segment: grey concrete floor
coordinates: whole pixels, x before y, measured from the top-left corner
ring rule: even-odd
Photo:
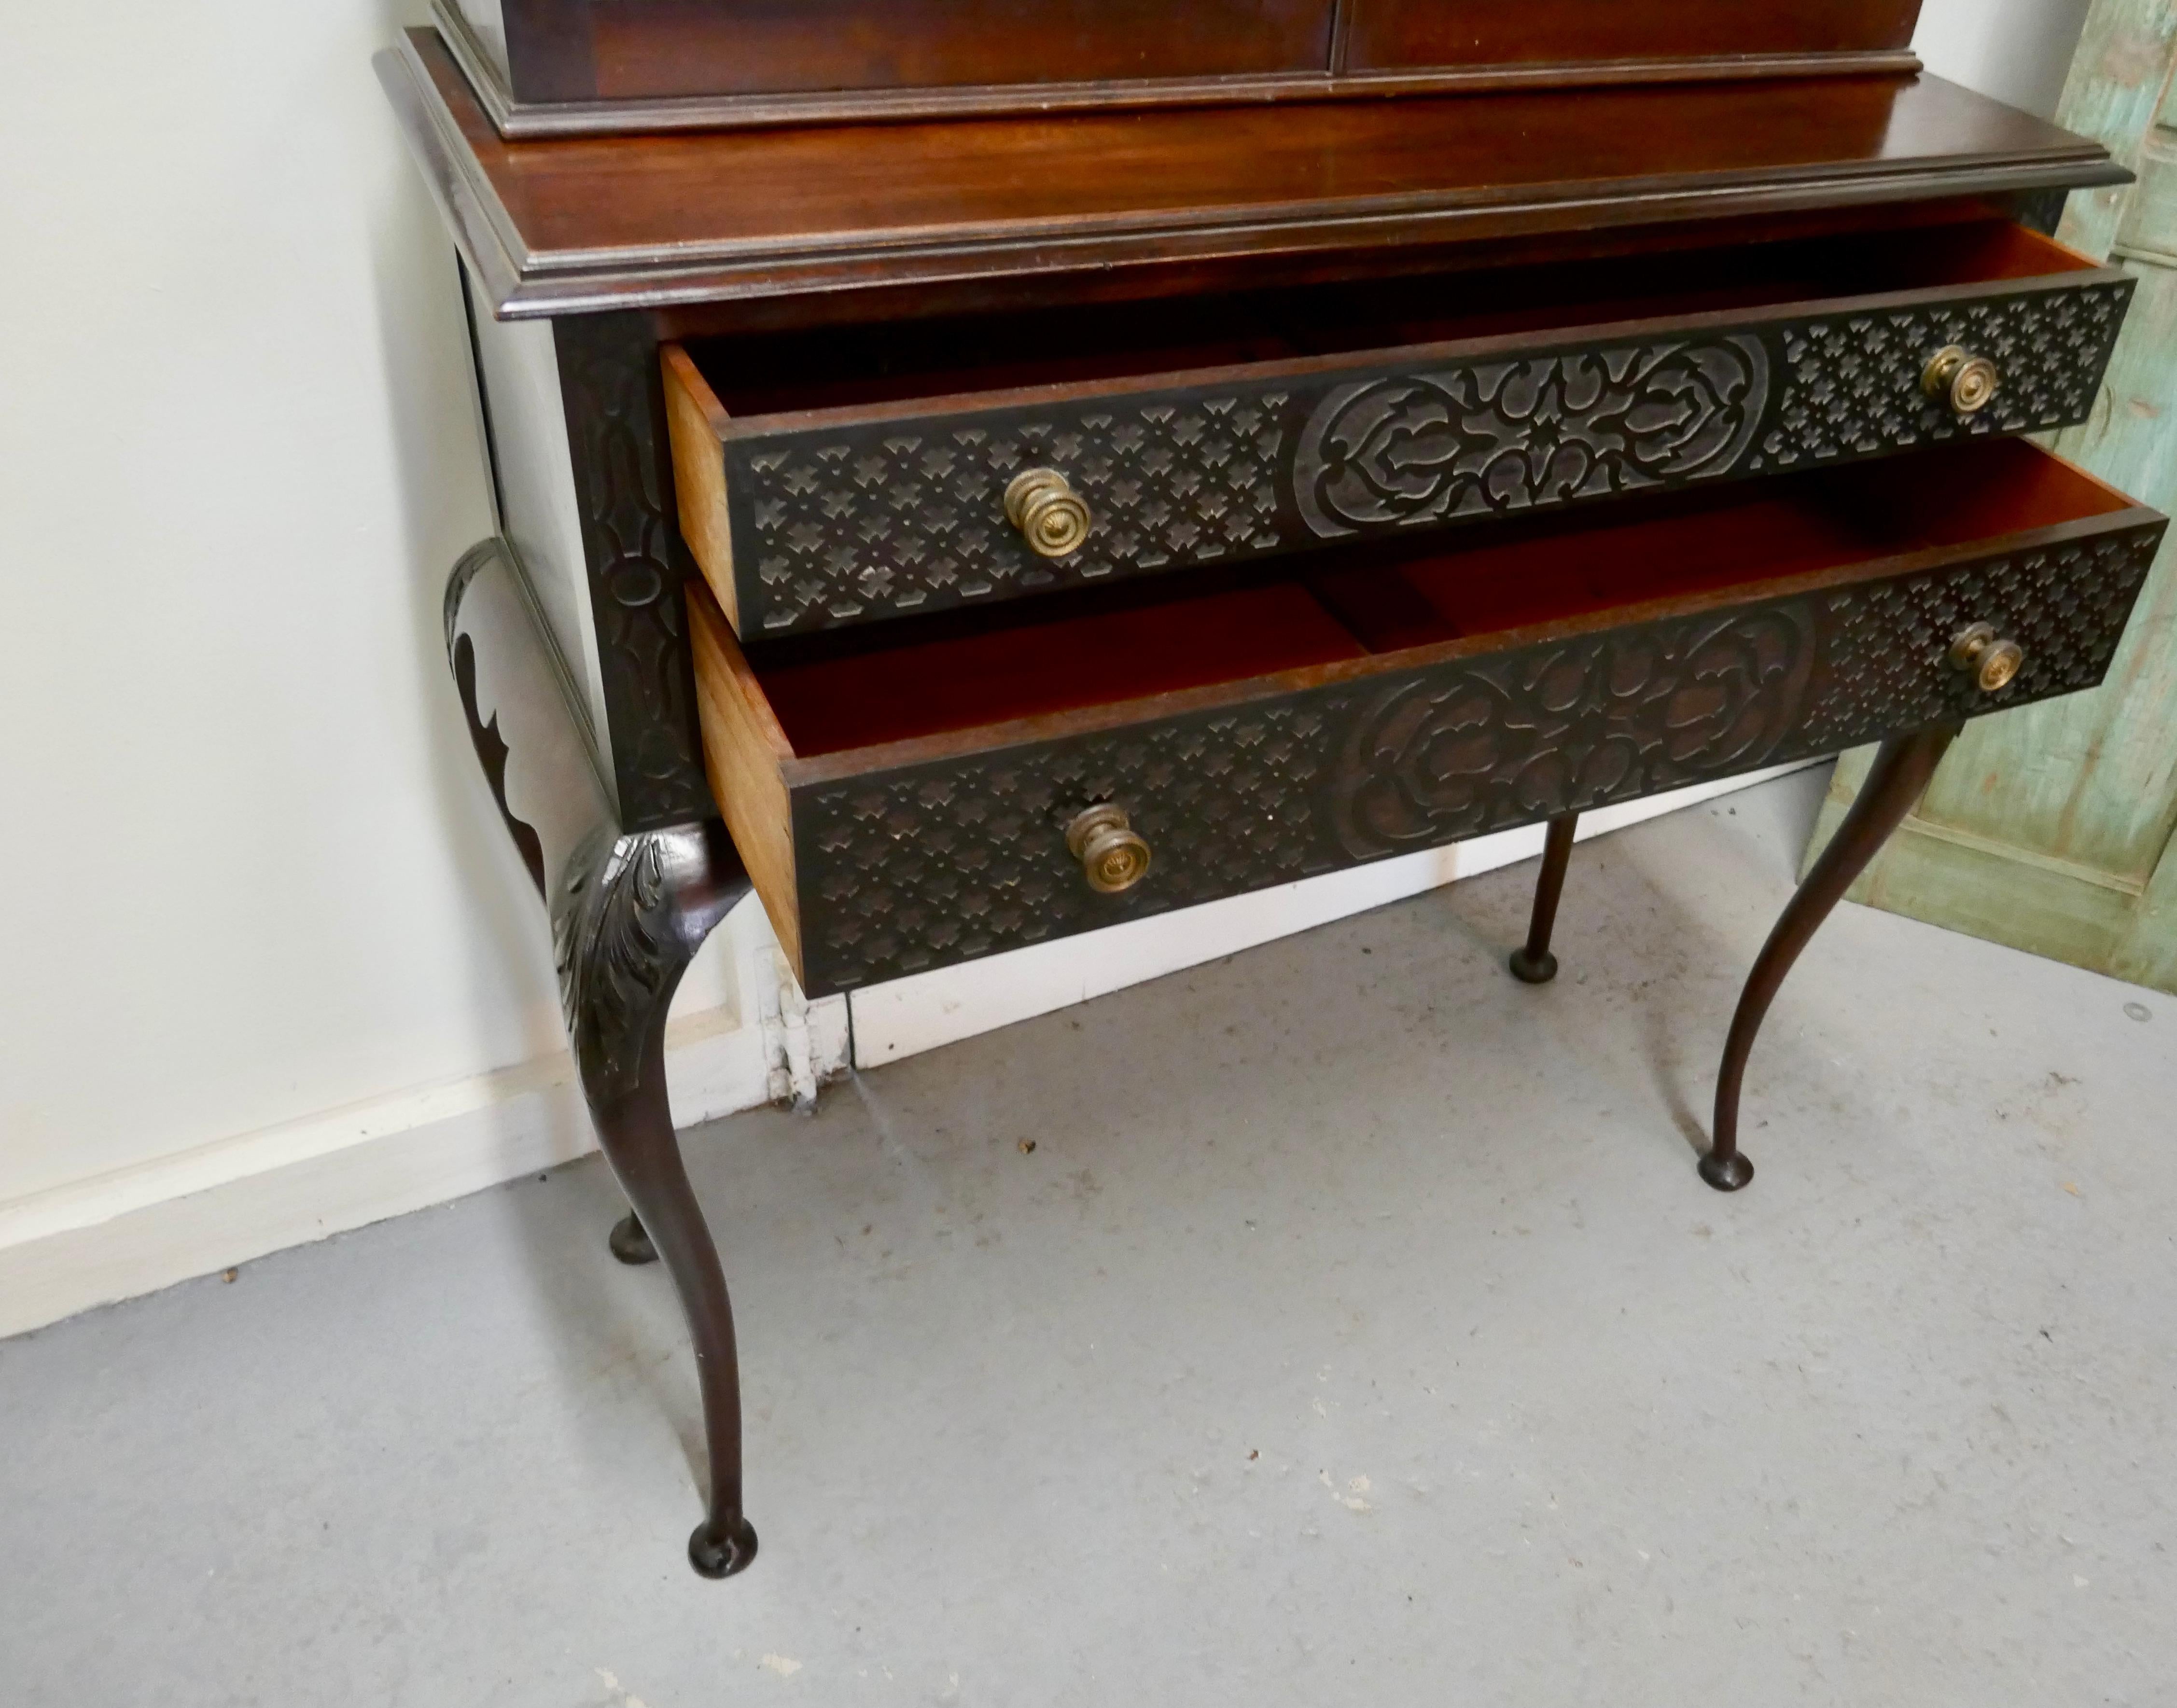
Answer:
[[[758,1111],[689,1136],[697,1181],[727,1253],[743,1338],[756,1568],[723,1585],[694,1578],[681,1555],[696,1510],[692,1374],[663,1278],[607,1257],[614,1190],[595,1160],[83,1318],[0,1346],[0,1698],[13,1705],[535,1705],[1536,1703],[2163,1704],[2177,1700],[2176,1001],[1883,914],[1842,909],[1783,994],[1754,1063],[1746,1132],[1758,1179],[1731,1199],[1698,1182],[1692,1146],[1738,981],[1787,891],[1820,778],[1812,773],[1582,848],[1567,891],[1557,985],[1528,990],[1500,970],[1522,924],[1532,866],[1476,881],[835,1087],[814,1120]]]

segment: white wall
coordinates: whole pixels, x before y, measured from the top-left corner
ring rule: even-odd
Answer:
[[[9,0],[0,68],[0,532],[7,603],[0,630],[0,793],[10,808],[0,864],[0,1227],[51,1228],[54,1204],[101,1202],[101,1182],[136,1181],[130,1203],[202,1186],[267,1129],[370,1132],[374,1117],[319,1121],[341,1106],[438,1106],[398,1095],[552,1057],[560,1046],[544,936],[517,865],[480,790],[445,679],[437,606],[447,566],[488,526],[449,252],[368,67],[409,8],[368,0],[220,0],[192,7]],[[2082,0],[1933,0],[1921,41],[1938,70],[2045,108],[2060,86]],[[727,1001],[719,977],[683,1007]]]
[[[1931,71],[2037,114],[2051,117],[2060,97],[2090,0],[1925,0],[1913,46]]]
[[[368,0],[232,0],[188,7],[14,3],[0,62],[0,188],[8,242],[0,468],[8,593],[0,668],[10,833],[0,857],[8,973],[0,988],[0,1200],[389,1089],[535,1056],[554,1037],[546,963],[469,778],[459,724],[444,716],[435,605],[445,565],[487,527],[447,252],[396,138],[368,62],[394,19]]]

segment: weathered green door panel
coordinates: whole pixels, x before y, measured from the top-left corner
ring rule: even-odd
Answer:
[[[1852,893],[1857,900],[2177,991],[2177,543],[2166,545],[2103,685],[2095,691],[1976,721],[1951,750],[1923,803]],[[2070,128],[2095,135],[2141,175],[2139,183],[2072,196],[2058,236],[2076,248],[2125,265],[2141,281],[2092,419],[2055,437],[2053,448],[2148,505],[2177,512],[2177,0],[2095,0],[2058,117]],[[1866,772],[1865,754],[1841,761],[1808,858],[1825,844]]]
[[[2110,971],[2134,924],[2141,893],[2136,887],[2114,884],[2092,870],[1916,816],[1908,819],[1850,896],[1852,899],[2084,967]],[[1874,749],[1847,754],[1839,763],[1808,852],[1809,859],[1820,851],[1860,789]]]
[[[1983,721],[1967,730],[1932,785],[1919,816],[2004,839],[2144,883],[2168,845],[2177,805],[2177,552],[2166,548],[2103,689]],[[2055,437],[2054,449],[2142,500],[2169,512],[2177,505],[2177,273],[2169,265],[2142,259],[2120,243],[2116,258],[2142,280],[2092,419]],[[2135,189],[2157,188],[2177,200],[2177,170]],[[2140,202],[2136,194],[2120,231],[2129,237]]]
[[[2164,548],[2103,687],[2089,693],[1998,715],[1972,723],[1945,762],[1915,817],[2035,850],[2106,874],[2137,889],[2149,879],[2169,843],[2177,807],[2177,554]],[[2145,501],[2167,510],[2169,498],[2142,494]]]
[[[2128,929],[2109,959],[2106,969],[2120,978],[2177,993],[2177,849],[2163,859],[2133,910]]]
[[[2174,45],[2177,46],[2177,0],[2096,0],[2086,19],[2057,115],[2065,128],[2097,139],[2121,162],[2136,171],[2168,91]],[[2113,250],[2129,194],[2127,187],[2114,186],[2072,196],[2058,233],[2062,241],[2101,260]]]

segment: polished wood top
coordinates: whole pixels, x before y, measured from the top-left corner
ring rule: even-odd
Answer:
[[[1538,92],[507,143],[500,139],[437,35],[416,30],[379,61],[380,74],[494,313],[510,318],[829,292],[913,283],[1466,242],[1547,232],[2120,182],[2126,176],[2098,145],[1938,79],[1864,77]]]

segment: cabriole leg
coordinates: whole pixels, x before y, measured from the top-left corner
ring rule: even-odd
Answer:
[[[1718,1191],[1737,1191],[1749,1181],[1754,1169],[1738,1145],[1738,1115],[1744,1070],[1753,1045],[1775,995],[1813,935],[1922,794],[1959,727],[1951,723],[1891,738],[1883,743],[1861,791],[1837,831],[1782,913],[1754,965],[1732,1020],[1719,1072],[1711,1148],[1698,1165],[1702,1178]]]
[[[690,1543],[697,1570],[720,1578],[744,1568],[756,1552],[756,1536],[742,1513],[739,1397],[734,1328],[722,1269],[685,1172],[667,1099],[663,1037],[672,996],[697,947],[751,886],[723,826],[713,821],[622,835],[597,774],[588,732],[533,612],[511,550],[494,538],[465,554],[447,585],[446,643],[461,704],[483,775],[530,877],[549,906],[561,991],[577,1068],[601,1143],[635,1211],[613,1231],[612,1250],[624,1262],[664,1261],[688,1319],[701,1387],[711,1482],[710,1511]]]
[[[1524,947],[1512,952],[1509,964],[1513,975],[1529,984],[1543,984],[1555,978],[1558,964],[1549,947],[1579,819],[1578,813],[1567,813],[1548,820],[1544,852],[1535,897],[1529,936]]]
[[[740,1402],[734,1323],[722,1267],[686,1174],[670,1114],[664,1063],[664,1029],[672,996],[696,948],[750,886],[722,827],[714,823],[615,837],[601,831],[571,861],[554,909],[555,947],[578,1070],[603,1149],[633,1209],[634,1234],[652,1247],[674,1281],[691,1335],[703,1409],[711,1484],[707,1517],[690,1538],[690,1563],[704,1575],[720,1579],[743,1569],[756,1553],[756,1535],[742,1511]],[[614,1236],[614,1252],[626,1260],[625,1223]]]

